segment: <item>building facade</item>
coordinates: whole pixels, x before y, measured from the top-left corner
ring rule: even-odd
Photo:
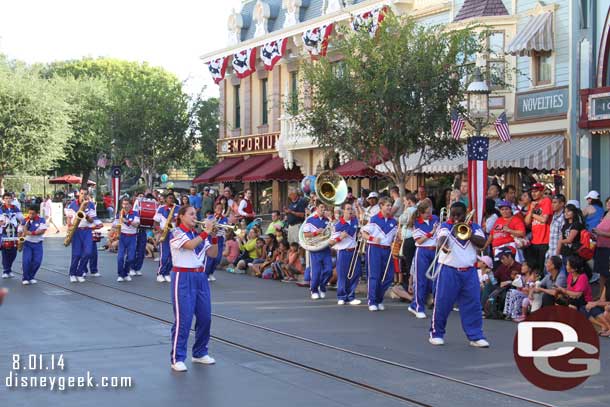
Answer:
[[[329,166],[348,178],[356,191],[361,187],[381,188],[384,184],[365,164],[357,161],[343,162],[335,152],[322,151],[305,131],[297,126],[292,114],[291,102],[299,97],[307,107],[308,94],[300,79],[299,61],[311,57],[312,50],[304,41],[304,33],[313,33],[324,38],[324,28],[331,24],[347,24],[354,18],[386,6],[395,14],[412,16],[423,24],[447,24],[457,26],[479,23],[491,30],[488,47],[492,51],[472,62],[504,79],[505,84],[491,83],[490,109],[494,116],[506,111],[513,139],[509,144],[496,139],[490,142],[489,170],[502,182],[520,187],[535,180],[542,181],[571,196],[595,184],[594,159],[583,158],[593,147],[582,141],[585,130],[579,130],[580,89],[574,79],[579,77],[581,38],[593,43],[591,24],[582,25],[583,9],[593,7],[588,1],[486,0],[352,0],[252,0],[243,2],[242,9],[228,17],[228,46],[202,57],[209,64],[219,85],[221,123],[218,142],[218,155],[224,160],[194,181],[205,183],[233,183],[236,189],[249,187],[272,208],[282,208],[288,184]],[[441,160],[428,166],[406,186],[412,189],[430,177],[464,173],[467,168],[466,156],[451,160]],[[270,45],[285,49],[278,62],[269,69]],[[338,61],[342,57],[332,50],[332,33],[326,57]],[[491,125],[484,133],[495,139],[495,131]],[[585,188],[582,176],[590,177]],[[589,168],[589,175],[583,175],[583,168]]]

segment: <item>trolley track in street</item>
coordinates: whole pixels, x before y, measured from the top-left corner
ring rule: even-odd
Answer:
[[[430,376],[439,379],[448,381],[458,385],[474,388],[497,395],[541,406],[554,406],[551,404],[463,380],[385,359],[300,336],[217,313],[212,313],[212,317],[258,330],[330,350],[339,352],[392,367]],[[240,349],[295,367],[327,377],[407,403],[423,406],[430,406],[425,403],[385,389],[331,372],[275,354],[216,335],[211,335],[212,340]],[[83,292],[71,287],[38,278],[42,282],[97,301],[170,325],[174,322],[165,318]],[[86,284],[99,286],[109,289],[138,297],[143,299],[172,306],[171,301],[88,279]],[[40,269],[68,277],[68,273],[44,266]]]

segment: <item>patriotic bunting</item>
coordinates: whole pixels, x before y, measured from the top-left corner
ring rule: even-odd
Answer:
[[[455,108],[451,112],[451,132],[452,136],[456,141],[460,139],[461,133],[465,125],[465,123],[461,116],[459,114]]]
[[[468,141],[468,164],[469,194],[469,200],[471,209],[475,210],[475,222],[481,225],[482,220],[485,207],[485,200],[487,196],[487,176],[488,172],[487,165],[489,146],[489,139],[486,137],[470,137]]]
[[[287,47],[288,39],[284,37],[284,39],[268,42],[261,47],[261,58],[263,62],[265,69],[269,71],[272,71],[274,67],[280,60],[283,57]]]
[[[256,48],[250,48],[252,49],[247,49],[233,55],[232,66],[238,78],[241,79],[245,78],[252,74],[255,70],[256,54]]]
[[[350,24],[353,31],[359,31],[362,29],[366,29],[369,33],[371,37],[375,36],[380,24],[383,21],[387,7],[380,7],[363,13],[354,17]]]
[[[215,83],[216,84],[220,83],[224,79],[228,62],[228,57],[222,57],[209,62],[208,64],[208,68],[210,72]]]
[[[318,28],[311,29],[304,32],[302,37],[304,46],[313,58],[326,55],[328,43],[328,40],[333,28],[333,24],[327,24],[329,25],[324,25]]]
[[[507,142],[511,140],[511,135],[509,129],[507,117],[505,112],[502,113],[496,120],[494,124],[495,129],[499,137],[503,142]]]

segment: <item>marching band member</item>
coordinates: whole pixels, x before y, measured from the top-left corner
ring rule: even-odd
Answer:
[[[42,263],[43,253],[43,236],[47,229],[46,221],[39,216],[37,207],[33,206],[29,208],[28,218],[24,219],[19,227],[19,231],[26,240],[23,244],[22,267],[23,272],[22,285],[36,284],[35,276]]]
[[[159,225],[161,231],[164,229],[168,221],[168,218],[170,213],[175,206],[172,219],[169,219],[170,224],[169,226],[170,232],[175,223],[180,207],[175,204],[175,197],[173,193],[167,193],[165,199],[165,205],[159,207],[153,220]],[[170,272],[172,268],[172,255],[169,242],[169,232],[167,238],[159,245],[160,251],[160,256],[159,267],[157,273],[157,282],[171,282]]]
[[[309,252],[311,276],[310,285],[311,299],[315,300],[326,297],[326,286],[332,275],[332,261],[330,248],[327,247],[321,250]],[[329,221],[324,215],[326,209],[324,203],[318,203],[315,214],[307,219],[303,228],[304,236],[307,238],[315,237],[324,231],[328,225]]]
[[[143,265],[144,259],[146,255],[146,246],[148,238],[147,235],[147,229],[139,226],[137,230],[136,238],[135,257],[133,262],[131,266],[131,270],[129,273],[130,276],[141,276],[142,274],[141,270]],[[144,193],[139,193],[134,201],[133,210],[141,216],[141,211],[140,211],[142,199],[144,198]],[[155,199],[151,193],[147,193],[146,198],[149,199]]]
[[[490,347],[483,334],[480,295],[480,285],[476,267],[477,257],[477,250],[485,246],[485,236],[480,226],[475,223],[470,223],[471,233],[469,240],[462,240],[455,236],[454,225],[465,221],[466,207],[462,202],[457,202],[451,205],[450,220],[442,224],[438,232],[438,239],[437,244],[441,252],[439,256],[439,264],[441,268],[437,278],[434,308],[431,324],[429,342],[434,345],[443,345],[447,319],[456,301],[459,307],[462,327],[472,346],[477,347]]]
[[[439,219],[436,215],[432,215],[432,209],[428,202],[424,200],[417,207],[417,209],[410,221],[410,226],[413,227],[413,237],[416,247],[413,280],[414,293],[413,300],[408,309],[417,319],[426,319],[425,308],[427,296],[433,291],[433,281],[425,276],[435,258],[436,252],[436,233],[438,226]]]
[[[213,224],[211,220],[205,220],[205,231],[198,234],[194,229],[197,217],[196,210],[190,206],[181,207],[178,213],[177,226],[170,234],[170,241],[173,263],[171,276],[172,290],[172,302],[175,321],[171,329],[172,346],[171,357],[171,368],[175,371],[183,372],[187,370],[185,362],[187,351],[187,343],[191,329],[193,316],[197,318],[196,325],[195,341],[192,351],[192,363],[214,364],[215,360],[208,355],[208,343],[210,338],[211,316],[211,300],[208,280],[205,271],[206,264],[209,259],[214,258],[218,255],[217,239],[214,235]]]
[[[336,264],[337,276],[337,293],[338,305],[342,305],[347,302],[351,305],[358,305],[362,302],[354,297],[361,273],[360,260],[357,251],[357,243],[356,239],[358,228],[358,220],[353,214],[353,206],[349,203],[344,203],[342,209],[342,215],[338,220],[330,244],[337,252],[337,260]],[[353,269],[353,273],[350,277],[349,274]]]
[[[215,258],[210,258],[206,263],[206,272],[209,281],[215,281],[216,279],[213,274],[216,268],[220,263],[222,259],[222,254],[224,249],[225,235],[225,230],[222,228],[218,228],[217,234],[218,254]],[[213,215],[209,215],[207,219],[211,220],[219,224],[228,225],[228,220],[223,214],[223,205],[219,203],[215,205],[215,211]]]
[[[17,243],[18,237],[17,235],[19,224],[24,218],[19,208],[11,203],[13,199],[11,193],[5,192],[3,195],[4,204],[0,208],[0,228],[2,256],[2,261],[3,271],[2,278],[14,277],[12,270],[12,266],[17,254]]]
[[[101,220],[95,215],[93,224],[91,228],[92,230],[92,244],[91,255],[88,262],[88,270],[91,274],[92,277],[100,277],[101,275],[98,268],[98,248],[97,243],[101,241],[102,235],[100,231],[104,226]],[[85,269],[85,273],[88,271]]]
[[[385,291],[389,288],[393,281],[394,269],[394,265],[391,259],[391,245],[397,232],[397,221],[391,215],[392,204],[389,199],[384,197],[380,199],[380,212],[376,215],[369,219],[369,223],[364,226],[362,232],[363,238],[368,242],[367,255],[368,279],[368,303],[370,311],[385,310],[383,303]]]
[[[82,205],[86,202],[84,213],[85,217],[80,222],[74,234],[71,244],[71,262],[69,274],[70,276],[70,282],[85,282],[84,274],[89,260],[92,254],[92,226],[94,226],[94,220],[97,215],[94,203],[89,201],[87,190],[81,187],[78,198],[72,201],[65,210],[66,219],[67,217],[68,230],[71,228],[77,213]]]
[[[135,258],[136,242],[136,235],[140,220],[138,212],[133,210],[129,199],[125,198],[121,201],[122,210],[117,212],[117,216],[112,226],[118,229],[120,224],[120,231],[118,251],[117,262],[118,282],[131,281],[131,277],[129,272]]]

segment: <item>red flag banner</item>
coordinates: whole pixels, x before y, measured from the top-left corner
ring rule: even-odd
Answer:
[[[241,79],[245,78],[255,72],[256,52],[256,48],[249,49],[243,50],[233,55],[232,66],[238,78]]]
[[[269,71],[272,71],[274,67],[281,59],[284,55],[287,47],[288,39],[284,37],[284,39],[268,42],[261,47],[261,58],[263,62],[265,69]]]
[[[321,56],[325,56],[327,51],[329,37],[332,32],[333,28],[333,24],[328,24],[320,27],[311,29],[304,32],[302,38],[305,47],[312,57],[312,58],[316,58]]]
[[[487,194],[487,176],[488,172],[487,165],[489,146],[489,139],[486,137],[470,137],[468,140],[468,165],[469,195],[470,209],[475,210],[475,218],[477,224],[481,225],[485,206],[485,201]]]

